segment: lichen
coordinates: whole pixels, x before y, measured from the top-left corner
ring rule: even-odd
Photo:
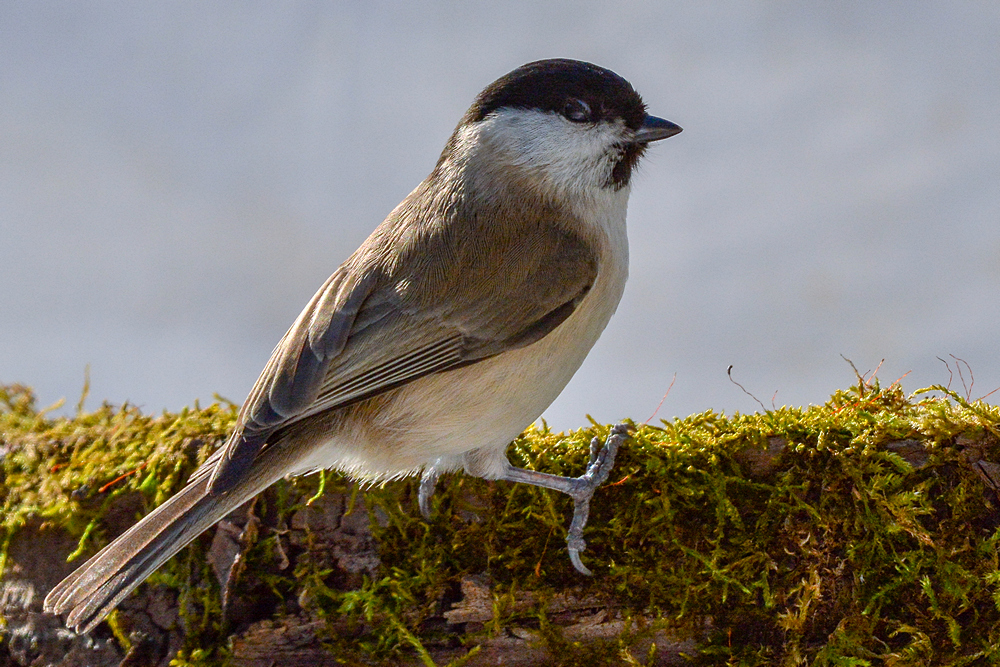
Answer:
[[[320,493],[320,475],[281,481],[264,495],[256,511],[275,527],[247,546],[245,568],[257,576],[276,620],[293,613],[324,621],[318,639],[349,664],[433,663],[436,648],[471,652],[515,626],[531,632],[537,644],[548,648],[549,665],[638,664],[656,656],[656,633],[693,641],[692,664],[788,665],[971,664],[1000,658],[1000,522],[996,492],[984,467],[1000,456],[1000,409],[937,386],[906,396],[897,384],[886,387],[860,379],[856,387],[836,393],[823,405],[727,416],[713,411],[639,427],[592,504],[584,559],[597,575],[583,578],[569,564],[564,541],[572,506],[567,497],[537,488],[449,474],[439,482],[433,520],[424,522],[416,508],[417,482],[412,480],[367,489],[354,511],[368,512],[381,563],[378,575],[341,587],[327,559],[306,548],[289,562],[279,529]],[[132,406],[105,406],[67,418],[40,411],[27,387],[0,387],[0,425],[3,564],[11,537],[31,523],[79,537],[79,555],[107,543],[106,514],[124,495],[139,494],[141,514],[164,502],[224,438],[237,412],[226,402],[148,417]],[[198,540],[150,579],[153,584],[178,590],[186,643],[175,658],[178,665],[222,664],[231,659],[230,627],[205,559],[206,540]],[[590,438],[607,436],[608,426],[596,424],[567,434],[531,427],[507,451],[513,464],[564,475],[577,475],[585,466]],[[566,636],[546,600],[568,593],[623,620],[620,638],[583,641]],[[493,604],[489,622],[452,625],[442,616],[459,597],[464,578],[485,574]],[[349,481],[328,472],[322,493],[358,493]],[[628,648],[644,637],[649,647],[636,660]],[[915,443],[920,456],[908,456],[902,443]],[[774,452],[761,466],[759,452]]]

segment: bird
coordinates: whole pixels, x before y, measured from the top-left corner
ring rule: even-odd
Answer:
[[[426,517],[438,474],[457,471],[487,479],[526,483],[568,493],[576,504],[567,542],[572,563],[581,573],[591,574],[580,558],[591,496],[608,475],[618,446],[629,434],[624,424],[613,428],[603,446],[595,437],[586,473],[573,479],[515,467],[506,459],[506,447],[550,405],[575,373],[617,309],[628,275],[627,205],[633,174],[648,145],[681,132],[679,125],[646,112],[646,104],[628,81],[608,69],[575,59],[544,59],[520,66],[482,89],[459,122],[431,172],[324,283],[278,343],[242,407],[226,442],[197,469],[182,489],[83,564],[48,593],[42,607],[49,614],[65,614],[68,628],[88,633],[159,566],[215,523],[283,477],[331,469],[372,484],[420,474],[419,507]]]

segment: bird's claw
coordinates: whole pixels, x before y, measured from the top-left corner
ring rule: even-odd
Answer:
[[[591,441],[588,464],[585,473],[579,477],[569,478],[509,466],[501,479],[513,482],[526,483],[563,492],[574,500],[574,514],[567,536],[567,542],[570,558],[576,570],[585,575],[593,574],[582,562],[579,554],[587,548],[582,531],[588,522],[590,501],[596,489],[606,481],[614,464],[617,451],[634,427],[627,424],[618,424],[611,429],[606,440],[602,443],[601,439],[596,437]],[[439,474],[440,461],[436,461],[425,469],[419,483],[418,500],[420,510],[425,519],[430,520],[432,513],[431,500]]]
[[[431,466],[424,471],[419,485],[418,502],[421,513],[425,520],[430,521],[432,514],[431,498],[434,492],[439,473],[435,467]]]
[[[583,537],[583,530],[589,518],[589,505],[596,488],[606,481],[614,464],[617,451],[624,440],[629,437],[629,431],[634,428],[627,424],[618,424],[612,428],[603,446],[599,438],[593,438],[590,444],[590,457],[586,472],[575,480],[574,490],[570,494],[574,501],[574,514],[567,537],[567,544],[571,561],[577,571],[590,577],[593,573],[581,562],[580,553],[586,549],[586,543]]]

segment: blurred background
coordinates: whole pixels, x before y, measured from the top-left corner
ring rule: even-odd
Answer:
[[[618,313],[579,373],[544,417],[558,430],[585,426],[587,413],[602,421],[649,418],[677,374],[657,419],[706,410],[753,412],[762,408],[727,378],[726,370],[766,405],[821,403],[856,380],[843,354],[863,372],[875,370],[884,385],[902,376],[906,391],[947,381],[959,356],[973,399],[1000,387],[1000,303],[1000,4],[881,2],[474,2],[20,2],[1,0],[0,16],[0,381],[32,384],[44,405],[65,397],[71,412],[90,364],[92,409],[102,400],[134,403],[152,412],[211,400],[214,392],[241,403],[278,340],[319,285],[430,170],[457,121],[482,87],[515,67],[543,57],[573,57],[609,67],[631,81],[654,113],[683,125],[684,133],[653,147],[635,180],[630,206],[631,278]]]

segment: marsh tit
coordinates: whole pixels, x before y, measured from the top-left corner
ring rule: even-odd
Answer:
[[[555,59],[529,63],[496,80],[479,94],[450,137],[432,172],[325,282],[280,341],[250,393],[224,446],[193,474],[186,487],[81,566],[48,594],[43,605],[47,613],[68,613],[67,626],[88,632],[160,565],[210,526],[282,477],[331,468],[368,483],[421,474],[420,506],[426,515],[437,474],[458,470],[483,478],[532,484],[568,493],[577,505],[568,540],[573,565],[588,574],[579,557],[590,496],[608,473],[624,428],[615,428],[604,448],[592,444],[590,467],[580,478],[566,478],[513,467],[504,454],[509,443],[541,414],[566,385],[604,329],[622,297],[628,269],[626,214],[631,175],[649,143],[680,133],[678,125],[647,114],[642,99],[625,79],[606,69],[579,61]]]

